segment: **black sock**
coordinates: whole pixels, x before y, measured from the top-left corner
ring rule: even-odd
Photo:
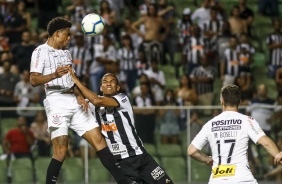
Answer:
[[[59,176],[59,172],[63,163],[63,162],[57,160],[53,158],[52,159],[48,167],[47,171],[46,180],[46,184],[56,184],[58,176]]]
[[[105,148],[97,152],[96,151],[97,155],[104,166],[106,168],[107,168],[117,182],[119,184],[129,184],[131,180],[127,179],[124,175],[123,171],[122,171],[120,166],[119,165],[119,164],[115,158],[110,151],[108,147],[105,147]]]

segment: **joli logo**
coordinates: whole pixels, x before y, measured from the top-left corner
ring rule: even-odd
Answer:
[[[213,178],[228,176],[233,176],[235,175],[235,171],[236,167],[235,165],[221,165],[213,169]]]

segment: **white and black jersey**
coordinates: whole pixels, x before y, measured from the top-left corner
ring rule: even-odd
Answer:
[[[103,39],[103,35],[98,35],[93,37],[87,36],[83,37],[85,38],[85,43],[86,47],[90,53],[91,55],[91,60],[93,61],[95,57],[95,50],[94,45],[97,44],[102,44]]]
[[[179,39],[180,44],[185,44],[185,38],[190,36],[190,32],[189,30],[192,24],[192,22],[190,21],[185,22],[181,19],[182,20],[178,20],[177,27],[179,30],[179,35],[178,33]]]
[[[227,48],[224,53],[225,70],[225,74],[232,75],[230,76],[235,76],[235,77],[239,75],[239,61],[238,54],[237,50],[233,50],[229,48]]]
[[[215,75],[215,68],[211,67],[213,66],[208,66],[204,68],[203,66],[199,66],[195,68],[191,71],[190,78],[208,78],[211,80],[207,82],[201,82],[195,83],[195,88],[198,95],[200,95],[208,93],[212,93],[214,91],[213,88],[213,82]]]
[[[137,69],[136,68],[136,62],[137,54],[136,50],[132,49],[129,50],[124,47],[123,47],[118,50],[117,59],[119,60],[120,64],[120,69],[124,71],[133,70]]]
[[[30,68],[30,72],[35,72],[39,73],[43,75],[47,75],[55,72],[57,67],[61,66],[65,66],[67,65],[72,66],[72,58],[70,53],[69,50],[54,49],[45,43],[39,46],[33,51],[32,55]],[[57,78],[46,83],[45,82],[45,87],[46,95],[48,95],[54,93],[60,93],[69,90],[74,84],[69,73],[59,78]]]
[[[90,108],[92,112],[95,116],[102,130],[102,134],[105,136],[107,144],[112,153],[116,158],[118,160],[142,154],[145,152],[142,141],[137,134],[135,127],[135,123],[133,111],[129,98],[123,93],[120,93],[112,97],[112,98],[116,100],[119,105],[120,106],[115,108],[111,107],[96,107],[91,104]]]
[[[187,59],[188,63],[199,64],[200,64],[200,57],[204,55],[205,51],[205,43],[203,39],[199,37],[198,38],[194,37],[189,37],[185,46],[183,50],[183,54],[187,56]]]
[[[203,33],[208,32],[206,31],[210,31],[218,33],[222,30],[223,22],[219,20],[214,21],[212,20],[207,20],[209,21],[205,21],[201,26],[200,24],[200,28],[201,28]]]
[[[86,70],[87,62],[89,62],[91,61],[91,57],[90,53],[88,49],[84,47],[79,47],[76,45],[73,46],[68,49],[73,57],[73,67],[76,72],[76,76],[80,78],[84,76],[86,74]]]
[[[274,49],[270,49],[270,64],[276,66],[280,66],[282,64],[281,61],[282,53],[282,49],[280,48],[272,48]],[[273,33],[271,34],[267,37],[266,42],[268,45],[275,44],[281,44],[282,42],[282,34],[280,33]]]

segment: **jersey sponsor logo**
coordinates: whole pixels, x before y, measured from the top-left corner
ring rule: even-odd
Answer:
[[[159,165],[158,167],[154,169],[151,173],[152,176],[154,180],[158,180],[165,175],[165,173],[162,169],[162,167],[161,169]]]
[[[119,151],[119,144],[112,144],[112,150],[115,151]]]
[[[224,125],[237,125],[235,124],[240,125],[242,124],[242,120],[240,119],[231,119],[229,120],[223,120],[213,121],[212,124],[212,128],[213,126]]]
[[[122,154],[127,153],[127,150],[124,145],[116,143],[113,144],[112,143],[110,149],[113,155],[118,155]]]
[[[213,178],[223,177],[230,176],[234,176],[235,174],[236,165],[220,165],[216,167],[212,170],[213,174]]]
[[[252,121],[248,120],[249,124],[250,125],[252,130],[257,134],[261,133],[262,131],[262,129],[260,128],[255,129],[257,128],[255,128]]]
[[[117,131],[117,129],[116,124],[112,123],[110,124],[102,124],[102,130],[105,131],[114,131],[112,132]]]
[[[36,57],[35,68],[37,68],[39,63],[40,53],[41,51],[41,47],[39,50],[38,48],[37,56]]]
[[[52,123],[55,124],[60,124],[61,122],[62,116],[56,114],[56,115],[51,116],[53,117]]]
[[[233,130],[241,130],[241,126],[239,125],[232,125],[230,126],[220,126],[212,128],[211,129],[212,132],[216,131],[220,131]]]

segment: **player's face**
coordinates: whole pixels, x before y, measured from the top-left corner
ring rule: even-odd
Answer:
[[[103,77],[103,78],[101,82],[102,82],[100,89],[102,92],[104,96],[112,96],[116,94],[120,87],[119,88],[118,82],[114,76],[111,76],[110,75]]]
[[[57,43],[59,48],[64,49],[68,46],[70,39],[70,29],[68,28],[64,28],[66,29],[59,30],[57,34],[57,39],[56,43]]]

